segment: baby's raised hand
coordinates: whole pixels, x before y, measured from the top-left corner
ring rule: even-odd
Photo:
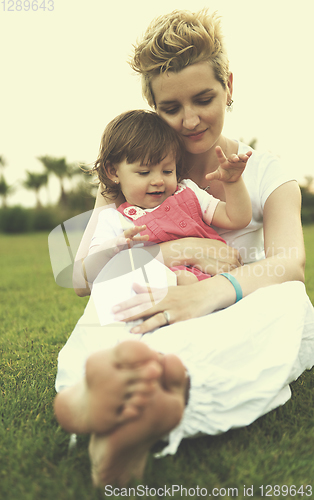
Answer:
[[[242,174],[246,166],[248,160],[252,154],[252,151],[249,151],[245,154],[238,155],[234,154],[227,158],[219,145],[215,149],[219,162],[219,166],[217,170],[205,176],[207,180],[211,181],[214,180],[219,180],[228,183],[232,183],[238,181]]]

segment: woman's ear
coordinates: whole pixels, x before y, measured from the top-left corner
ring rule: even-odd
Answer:
[[[227,83],[227,87],[228,99],[230,99],[232,98],[233,90],[233,73],[231,72],[230,71]]]
[[[119,183],[119,179],[117,175],[117,171],[115,166],[111,163],[110,162],[106,162],[105,169],[107,176],[109,179],[117,184]]]

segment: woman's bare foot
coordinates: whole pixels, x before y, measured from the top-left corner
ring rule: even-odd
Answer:
[[[142,407],[142,411],[137,417],[122,424],[109,433],[105,434],[92,434],[90,442],[89,450],[92,467],[92,476],[95,487],[108,484],[116,484],[120,486],[126,485],[132,478],[140,479],[143,475],[149,451],[153,444],[175,427],[181,420],[185,405],[186,377],[184,368],[180,360],[175,355],[165,355],[160,359],[163,369],[159,382],[154,388],[146,404]]]
[[[177,425],[181,419],[185,405],[186,379],[184,366],[175,355],[160,355],[139,341],[128,341],[120,344],[111,350],[98,352],[90,356],[86,364],[86,378],[79,384],[63,391],[56,397],[55,408],[58,421],[68,432],[81,433],[92,433],[89,449],[92,467],[92,476],[95,486],[116,483],[123,486],[133,477],[140,478],[143,473],[149,450],[153,444]]]
[[[162,372],[162,367],[159,361],[159,355],[138,341],[129,341],[121,343],[112,349],[94,353],[87,359],[85,378],[77,384],[64,390],[57,395],[55,401],[55,411],[58,422],[67,431],[73,433],[106,433],[111,431],[117,426],[139,415],[151,394]]]

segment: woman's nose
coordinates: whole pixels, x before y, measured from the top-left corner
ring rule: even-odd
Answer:
[[[191,109],[187,109],[186,111],[185,109],[183,120],[183,127],[189,130],[192,130],[197,127],[197,126],[200,122],[200,119],[197,113],[196,113]]]

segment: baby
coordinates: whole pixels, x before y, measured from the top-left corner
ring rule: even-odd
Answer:
[[[122,202],[117,210],[105,209],[100,213],[97,226],[83,267],[86,281],[92,283],[106,263],[121,250],[139,243],[149,245],[191,236],[214,239],[224,241],[210,225],[230,229],[239,229],[248,225],[251,219],[252,213],[250,198],[242,178],[242,173],[252,152],[239,156],[233,155],[228,160],[220,147],[216,147],[216,152],[219,163],[218,171],[206,176],[207,181],[219,177],[224,186],[226,201],[220,201],[199,187],[190,179],[183,180],[185,172],[183,160],[184,154],[184,144],[179,135],[155,113],[143,110],[136,110],[121,114],[109,123],[103,134],[99,155],[94,168],[100,181],[105,187],[103,195]],[[177,285],[186,285],[211,276],[195,268],[187,266],[174,266],[170,268],[177,274]]]

